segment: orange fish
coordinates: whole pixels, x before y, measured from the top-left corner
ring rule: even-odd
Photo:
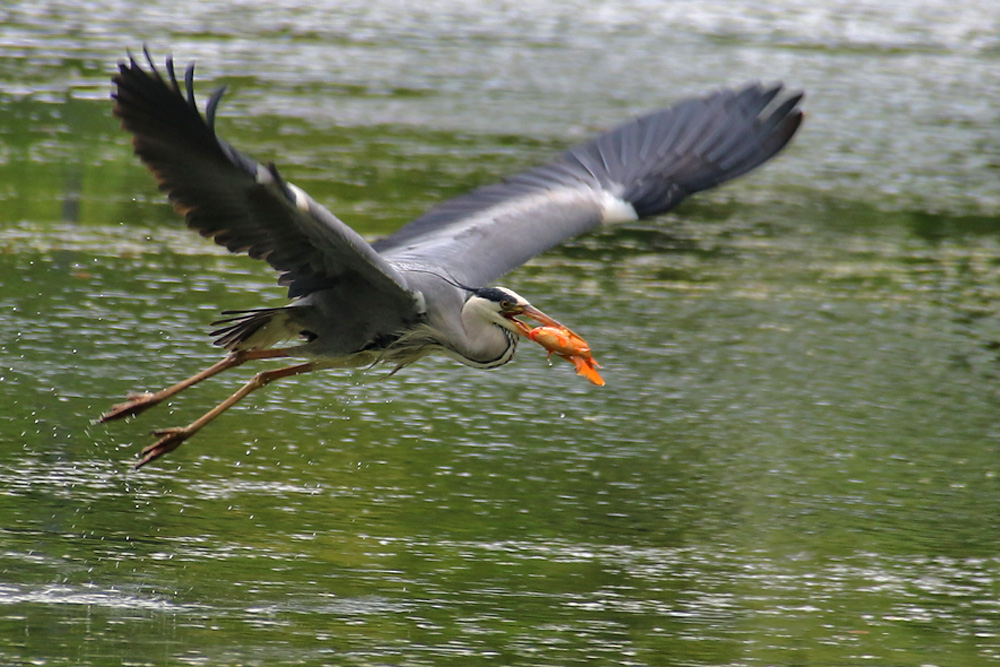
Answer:
[[[605,382],[596,369],[601,367],[593,358],[589,346],[584,339],[568,328],[552,326],[542,326],[529,330],[526,335],[532,340],[547,350],[550,358],[553,354],[574,364],[578,374],[584,377],[597,386],[603,386]]]

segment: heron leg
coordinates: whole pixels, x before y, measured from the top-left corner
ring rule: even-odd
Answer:
[[[97,423],[102,423],[136,415],[190,387],[223,371],[253,360],[287,357],[289,353],[283,349],[268,349],[266,350],[239,350],[231,353],[212,366],[178,383],[158,392],[151,392],[129,393],[126,401],[114,405],[97,419]]]
[[[235,404],[254,391],[276,380],[309,372],[327,366],[321,363],[308,362],[259,373],[228,398],[193,422],[183,427],[176,427],[158,430],[153,433],[161,439],[142,450],[142,457],[134,467],[138,468],[175,449],[199,430]]]

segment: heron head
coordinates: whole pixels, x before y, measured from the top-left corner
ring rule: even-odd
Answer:
[[[597,385],[602,386],[604,381],[595,368],[601,367],[593,358],[589,346],[584,339],[568,328],[531,305],[527,300],[511,290],[500,287],[490,287],[472,290],[463,308],[463,323],[470,314],[478,324],[486,323],[503,328],[506,335],[508,352],[501,363],[507,363],[518,340],[513,336],[518,334],[526,337],[548,351],[550,358],[553,354],[575,364],[578,373]],[[533,327],[518,319],[520,315],[538,321],[542,326]]]
[[[564,327],[558,322],[533,306],[523,297],[508,288],[500,287],[487,287],[474,290],[469,298],[468,305],[473,305],[481,310],[486,318],[492,323],[516,333],[527,336],[532,329],[531,326],[517,319],[518,315],[530,318],[546,326]]]

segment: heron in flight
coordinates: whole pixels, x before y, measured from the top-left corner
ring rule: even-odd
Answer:
[[[157,440],[143,450],[137,468],[169,452],[244,397],[272,381],[325,368],[370,366],[383,361],[400,369],[431,353],[442,353],[475,368],[494,369],[512,360],[519,338],[523,336],[572,361],[595,383],[602,384],[582,339],[508,288],[491,285],[496,279],[559,243],[599,227],[663,214],[691,195],[739,176],[769,160],[788,143],[801,123],[800,94],[782,93],[782,85],[751,84],[737,90],[721,90],[636,118],[562,154],[553,161],[445,202],[388,236],[371,243],[282,176],[272,162],[264,166],[235,149],[215,133],[215,118],[224,87],[209,97],[203,117],[195,101],[192,64],[186,70],[182,87],[170,58],[163,76],[146,51],[147,68],[130,55],[113,78],[114,113],[131,136],[134,150],[191,228],[235,253],[266,261],[278,274],[278,283],[287,287],[290,302],[282,307],[225,312],[215,343],[229,354],[207,369],[161,391],[132,394],[98,418],[103,422],[135,415],[220,372],[257,359],[297,358],[300,363],[260,372],[227,399],[187,426],[156,431]],[[524,318],[541,324],[533,329]],[[278,346],[296,338],[299,344]]]

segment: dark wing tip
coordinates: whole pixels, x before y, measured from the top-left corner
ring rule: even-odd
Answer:
[[[206,106],[206,110],[205,115],[208,126],[214,131],[216,114],[218,106],[228,87],[224,85],[218,88],[212,93]],[[193,100],[193,91],[190,98]]]
[[[185,216],[189,225],[205,235],[216,235],[222,227],[232,224],[234,216],[245,217],[245,205],[237,205],[245,195],[243,190],[253,182],[257,164],[216,137],[215,118],[224,89],[220,88],[209,99],[205,117],[199,111],[194,92],[194,64],[186,67],[181,86],[173,57],[165,58],[165,69],[158,69],[148,49],[143,46],[144,63],[130,52],[113,76],[113,115],[120,119],[122,128],[131,134],[134,150],[154,176],[160,189],[167,192],[176,210]]]
[[[190,124],[203,124],[215,139],[215,116],[226,87],[222,86],[213,93],[208,103],[204,120],[199,112],[194,89],[194,78],[195,66],[193,62],[185,68],[183,89],[179,83],[173,57],[168,55],[165,59],[166,78],[162,75],[148,49],[144,44],[143,53],[146,62],[144,67],[131,52],[127,50],[127,60],[119,61],[118,72],[111,77],[115,88],[110,96],[116,101],[111,113],[122,120],[123,128],[137,136],[141,128],[133,126],[144,118],[148,120],[155,117],[165,118],[169,114],[175,114],[175,118],[186,116]],[[179,114],[178,104],[183,104],[192,114]]]
[[[646,135],[642,141],[629,140],[613,131],[586,148],[590,151],[614,152],[626,143],[652,145],[640,159],[633,155],[617,161],[624,166],[618,174],[610,174],[606,180],[625,185],[624,199],[632,203],[640,218],[667,212],[691,194],[714,187],[740,176],[767,162],[787,145],[802,123],[804,113],[797,107],[805,95],[801,92],[783,93],[787,90],[782,82],[765,85],[755,82],[738,89],[728,89],[683,102],[669,109],[643,117],[632,131],[627,124],[616,132],[643,131]]]

